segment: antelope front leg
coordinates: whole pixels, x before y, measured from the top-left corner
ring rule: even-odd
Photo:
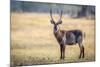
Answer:
[[[63,48],[61,44],[60,47],[60,59],[63,59]]]
[[[64,59],[65,57],[65,45],[60,45],[60,53],[61,51],[60,59]]]
[[[62,46],[63,58],[62,59],[66,58],[65,57],[65,45]]]

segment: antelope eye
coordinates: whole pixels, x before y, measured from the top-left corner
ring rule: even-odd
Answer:
[[[59,23],[62,23],[62,20],[60,20]]]
[[[60,22],[59,20],[57,24],[61,24],[62,22],[62,20],[60,20]]]
[[[56,23],[52,20],[49,21],[53,24]]]
[[[52,20],[50,20],[50,22],[55,22]]]

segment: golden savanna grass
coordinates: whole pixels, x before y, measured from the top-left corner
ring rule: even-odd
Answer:
[[[85,34],[85,36],[83,44],[85,48],[85,58],[81,59],[77,58],[79,57],[79,49],[78,45],[68,46],[67,44],[65,54],[66,55],[64,60],[60,60],[60,50],[59,45],[56,40],[53,34],[53,26],[50,22],[50,17],[48,13],[47,14],[43,13],[22,13],[12,12],[11,15],[11,65],[17,66],[18,65],[29,65],[40,64],[57,63],[73,62],[88,61],[94,61],[95,59],[95,26],[95,21],[94,19],[78,18],[70,18],[65,15],[63,15],[62,21],[64,22],[60,25],[60,29],[69,30],[75,29],[79,29],[83,31]],[[57,21],[59,17],[59,16],[55,14],[53,15],[55,20],[56,21]]]

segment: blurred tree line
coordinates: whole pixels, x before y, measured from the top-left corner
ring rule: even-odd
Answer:
[[[94,19],[95,15],[95,6],[90,5],[92,6],[88,5],[78,5],[64,4],[51,3],[47,3],[33,2],[23,1],[19,1],[11,0],[11,12],[38,12],[45,13],[49,13],[51,7],[54,13],[59,13],[59,10],[62,10],[64,15],[70,16],[71,17],[76,18],[79,17],[77,18],[82,17],[93,17]]]

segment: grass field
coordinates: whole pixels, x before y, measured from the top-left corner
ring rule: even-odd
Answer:
[[[69,30],[75,29],[79,29],[83,31],[86,35],[84,39],[84,44],[83,42],[85,49],[85,58],[81,59],[77,58],[79,57],[79,49],[78,45],[68,46],[66,46],[66,48],[65,55],[66,55],[64,60],[60,60],[60,50],[59,45],[56,40],[53,34],[53,26],[50,22],[50,18],[49,14],[37,13],[16,13],[12,12],[11,15],[11,65],[14,66],[30,65],[41,64],[58,63],[73,62],[90,61],[94,61],[95,59],[95,32],[94,28],[95,30],[94,24],[95,26],[95,20],[91,19],[81,18],[70,18],[64,15],[63,16],[62,21],[64,22],[60,25],[60,29]],[[58,15],[54,15],[54,18],[57,22],[58,16]]]

